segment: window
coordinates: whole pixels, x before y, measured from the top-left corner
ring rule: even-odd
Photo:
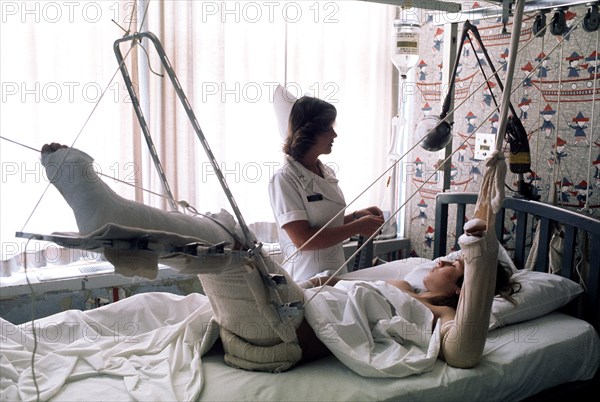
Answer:
[[[159,36],[246,221],[273,221],[267,190],[270,175],[282,161],[281,144],[272,104],[273,89],[281,82],[293,93],[314,95],[329,101],[338,108],[337,134],[334,152],[323,160],[335,166],[348,203],[388,167],[387,144],[392,114],[392,65],[389,60],[389,31],[395,7],[355,2],[258,2],[161,1],[149,3],[144,29]],[[136,12],[131,2],[6,2],[2,4],[0,80],[2,84],[1,123],[2,136],[36,148],[47,142],[59,142],[77,147],[95,158],[98,171],[155,192],[162,192],[120,73],[110,82],[118,66],[112,50],[113,41],[124,34],[110,19],[127,29],[132,11],[137,13],[131,24],[134,29],[146,10],[144,1]],[[127,62],[138,88],[151,132],[175,198],[192,204],[201,212],[231,208],[168,80],[153,74],[162,70],[152,46],[144,43],[145,51],[136,46]],[[13,236],[18,231],[47,234],[57,231],[77,231],[72,211],[52,186],[44,193],[48,183],[35,152],[2,139],[2,201],[1,206],[2,256],[4,260],[24,250],[25,240]],[[164,199],[106,178],[120,195],[163,208],[169,208]],[[350,208],[378,205],[386,183],[379,183]],[[47,246],[30,244],[29,249]],[[95,107],[102,91],[106,94]]]

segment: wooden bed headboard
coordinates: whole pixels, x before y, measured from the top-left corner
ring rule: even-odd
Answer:
[[[576,256],[579,252],[586,255],[590,265],[585,280],[585,291],[581,297],[582,308],[571,312],[594,325],[600,331],[600,220],[575,212],[539,202],[507,197],[501,212],[496,215],[496,234],[502,245],[506,244],[504,237],[507,217],[515,217],[513,260],[519,269],[524,267],[530,245],[528,231],[534,222],[540,229],[537,258],[535,262],[535,271],[548,271],[550,242],[555,227],[561,227],[564,244],[560,275],[578,282],[582,280],[575,268]],[[435,225],[434,258],[447,254],[449,221],[456,218],[453,249],[458,249],[457,239],[463,232],[463,225],[467,219],[466,214],[467,206],[476,203],[478,193],[439,193],[436,198]]]

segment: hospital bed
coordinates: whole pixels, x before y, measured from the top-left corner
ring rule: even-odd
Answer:
[[[33,332],[31,323],[17,326],[2,320],[2,394],[6,399],[79,400],[83,395],[90,400],[447,400],[517,400],[546,397],[545,392],[573,397],[575,392],[597,389],[600,352],[599,326],[600,222],[582,215],[532,201],[507,199],[496,225],[500,240],[504,242],[505,217],[516,214],[515,242],[508,245],[514,256],[504,253],[502,259],[515,262],[515,276],[523,288],[515,296],[517,307],[496,300],[492,309],[491,327],[482,358],[474,369],[456,369],[438,358],[431,371],[401,378],[373,378],[361,376],[332,356],[301,365],[279,374],[246,371],[225,365],[212,318],[212,311],[208,298],[200,294],[181,296],[159,293],[140,294],[87,312],[70,310],[35,321]],[[441,194],[437,197],[435,256],[442,256],[453,250],[447,250],[448,239],[458,239],[476,194]],[[402,278],[416,266],[432,263],[418,258],[411,258],[347,274],[344,279],[370,281]],[[541,233],[535,242],[537,258],[534,271],[522,271],[532,241],[528,230],[535,225]],[[556,260],[549,257],[554,228],[561,228],[564,247],[558,268],[554,267]],[[447,231],[453,224],[456,229],[450,236]]]
[[[431,372],[399,379],[369,378],[360,377],[331,356],[274,376],[270,374],[241,372],[223,365],[221,351],[215,348],[204,359],[206,383],[200,396],[202,400],[413,400],[418,401],[494,400],[504,401],[534,398],[553,399],[560,395],[572,397],[585,389],[598,389],[598,368],[600,364],[600,345],[597,330],[600,324],[600,315],[598,290],[600,266],[600,222],[573,212],[533,201],[509,198],[505,202],[505,208],[498,218],[499,222],[516,212],[519,217],[514,259],[520,266],[527,254],[527,229],[534,221],[547,229],[553,225],[561,225],[564,231],[565,244],[560,275],[541,273],[548,269],[548,247],[551,235],[540,236],[545,240],[539,245],[536,272],[529,271],[516,274],[523,287],[521,295],[517,295],[521,312],[512,311],[512,316],[489,332],[483,358],[474,369],[453,369],[439,358]],[[446,229],[453,226],[457,229],[450,238],[459,238],[468,208],[476,201],[476,193],[442,193],[436,199],[436,256],[446,255]],[[417,257],[346,274],[347,279],[399,279],[423,261]],[[579,241],[587,237],[591,264],[585,285],[587,290],[579,294],[574,282],[580,282],[579,274],[574,270],[577,249],[587,247]],[[499,319],[502,314],[497,305],[501,302],[496,299],[493,311]],[[500,235],[504,224],[497,224]]]
[[[586,389],[597,389],[600,360],[598,276],[600,257],[600,222],[586,216],[537,202],[508,198],[499,217],[499,234],[505,225],[502,217],[518,216],[516,243],[509,248],[518,266],[528,254],[531,227],[539,225],[546,234],[552,225],[560,225],[565,243],[559,274],[548,274],[548,244],[552,236],[543,234],[537,249],[537,272],[518,270],[515,276],[523,288],[515,297],[518,303],[516,309],[495,299],[492,314],[492,325],[481,361],[472,369],[452,368],[439,358],[431,371],[402,378],[371,378],[359,376],[333,356],[300,365],[282,373],[249,372],[224,364],[222,347],[211,329],[212,312],[207,298],[199,294],[179,296],[162,293],[140,294],[88,312],[68,311],[35,321],[39,340],[35,368],[41,399],[66,400],[80,399],[82,395],[91,400],[197,400],[201,401],[232,400],[500,400],[504,401],[543,397],[562,395],[574,396]],[[2,359],[3,395],[36,399],[29,365],[33,344],[27,324],[14,327],[2,321]],[[450,252],[446,247],[461,231],[463,219],[469,216],[476,194],[441,193],[436,199],[436,251],[440,256]],[[415,266],[432,262],[417,258],[411,258],[348,273],[347,280],[380,280],[401,278]],[[581,251],[591,264],[588,269],[581,268]],[[503,251],[499,259],[510,260],[509,253]],[[452,227],[459,229],[447,236],[446,229]]]

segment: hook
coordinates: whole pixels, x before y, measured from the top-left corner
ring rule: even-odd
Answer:
[[[149,70],[154,74],[162,78],[164,78],[164,74],[161,74],[154,71],[151,65],[150,60],[149,54],[148,52],[142,44],[140,39],[137,42],[140,47],[141,47],[145,54],[147,59]]]

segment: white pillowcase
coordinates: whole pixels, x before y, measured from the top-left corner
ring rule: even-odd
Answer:
[[[499,244],[499,248],[498,259],[499,261],[512,269],[513,273],[518,271],[513,261],[510,256],[506,250],[503,246]],[[433,261],[437,261],[441,259],[449,261],[453,261],[460,257],[461,257],[462,253],[459,249],[458,251],[451,252],[451,253],[443,257],[439,257]]]
[[[521,284],[521,289],[511,297],[516,301],[516,305],[501,297],[495,297],[492,306],[489,329],[495,329],[506,325],[528,320],[545,315],[567,304],[584,291],[582,286],[571,280],[555,274],[525,270],[518,270],[504,247],[499,244],[499,261],[510,267],[513,272],[513,280]],[[452,261],[459,257],[461,252],[455,251],[440,259]]]
[[[278,85],[274,93],[273,103],[281,138],[284,139],[287,137],[287,132],[289,120],[290,113],[293,106],[297,99],[296,97],[289,92],[286,88],[281,85]]]
[[[565,305],[584,291],[581,285],[569,279],[553,274],[543,272],[520,270],[513,274],[513,279],[521,284],[521,290],[512,296],[518,304],[514,305],[509,301],[500,297],[494,298],[489,329],[499,328],[506,325],[532,319],[549,313]]]

